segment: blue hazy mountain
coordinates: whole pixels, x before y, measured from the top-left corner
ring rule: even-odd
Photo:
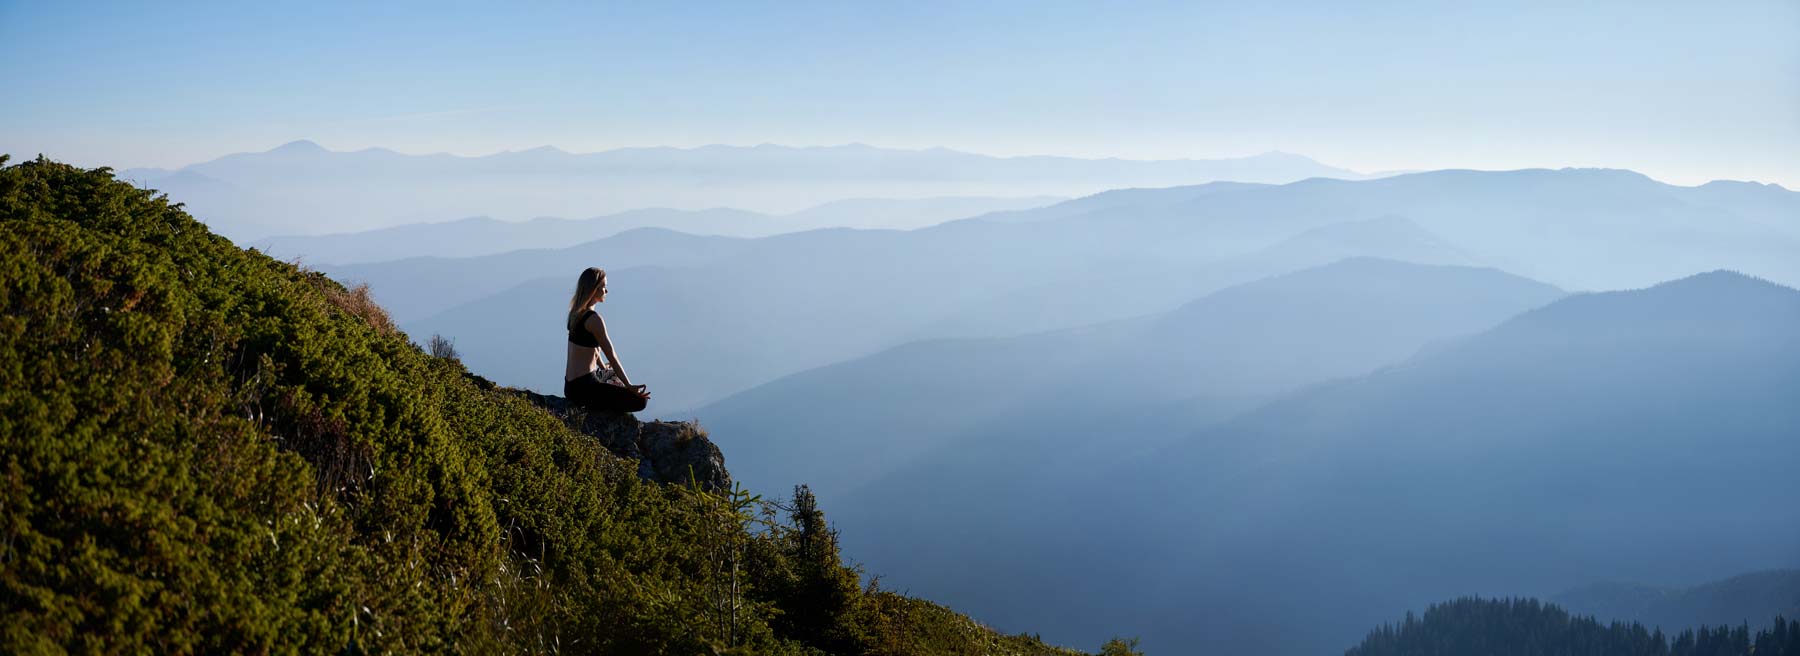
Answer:
[[[152,188],[174,199],[204,199],[208,212],[194,217],[213,230],[232,230],[244,234],[265,234],[282,229],[292,222],[323,213],[327,209],[306,199],[281,199],[191,170],[164,171],[159,169],[134,169],[118,174],[119,178],[141,188]]]
[[[1661,627],[1665,633],[1674,634],[1682,629],[1702,626],[1733,626],[1745,624],[1758,628],[1776,617],[1800,618],[1800,569],[1781,569],[1748,573],[1692,586],[1663,586],[1624,582],[1603,582],[1580,586],[1557,595],[1550,600],[1575,613],[1593,616],[1603,622],[1636,622],[1652,627]]]
[[[552,249],[530,249],[470,258],[418,257],[386,262],[318,267],[338,280],[371,283],[374,295],[398,322],[404,323],[501,292],[552,272],[563,272],[565,292],[560,311],[552,304],[551,311],[566,313],[574,278],[584,269],[604,262],[609,271],[640,266],[692,266],[743,251],[754,244],[746,239],[700,236],[653,228],[640,228],[582,244]]]
[[[1646,286],[1698,270],[1730,268],[1800,285],[1800,266],[1790,254],[1800,249],[1795,218],[1769,210],[1800,195],[1769,185],[1717,185],[1685,187],[1664,184],[1630,171],[1599,169],[1528,170],[1496,172],[1448,170],[1361,181],[1319,179],[1205,195],[1146,214],[1124,207],[1097,211],[1063,220],[1107,225],[1119,232],[1113,239],[1166,244],[1154,254],[1169,258],[1200,253],[1253,249],[1300,231],[1349,220],[1398,215],[1491,265],[1571,289],[1614,289]]]
[[[1124,208],[1141,213],[1152,208],[1173,206],[1208,195],[1271,186],[1267,184],[1222,181],[1202,184],[1153,189],[1137,188],[1110,190],[1071,200],[1041,209],[995,212],[984,219],[1007,222],[1027,222],[1070,217],[1099,211]]]
[[[1793,475],[1800,447],[1800,291],[1722,271],[1644,289],[1573,296],[1361,378],[1320,384],[1169,444],[1127,425],[1089,432],[1087,450],[1110,455],[1021,488],[996,470],[1033,468],[1029,438],[989,446],[971,434],[958,447],[1019,455],[1015,461],[864,486],[837,520],[850,534],[883,525],[845,546],[889,584],[949,599],[1002,629],[1034,622],[1059,639],[1120,630],[1145,636],[1147,646],[1184,650],[1201,644],[1225,653],[1310,654],[1340,648],[1383,619],[1459,593],[1548,595],[1596,580],[1710,580],[1751,569],[1794,566],[1800,550],[1800,478]],[[1318,619],[1305,634],[1266,619],[1284,613]],[[911,498],[931,502],[873,504],[871,500]],[[1038,593],[1005,587],[1024,580]]]
[[[539,218],[517,222],[478,217],[446,222],[413,224],[360,232],[307,236],[283,236],[260,239],[249,244],[281,259],[297,258],[310,263],[343,265],[378,262],[414,257],[471,257],[527,249],[559,249],[639,228],[660,228],[698,235],[753,237],[832,227],[910,229],[995,212],[1017,211],[1053,204],[1062,198],[1038,196],[1017,198],[959,197],[908,199],[850,199],[829,203],[792,214],[776,216],[731,209],[681,210],[662,208],[639,209],[586,219]]]
[[[1688,194],[1693,202],[1724,207],[1776,230],[1782,231],[1790,235],[1800,236],[1800,195],[1777,184],[1721,180],[1707,183],[1694,188]]]
[[[908,480],[951,481],[894,500],[931,505],[936,492],[973,492],[966,484],[997,485],[1011,478],[1003,471],[968,480],[953,472],[988,469],[996,459],[1018,464],[1029,452],[1063,460],[1054,467],[1094,465],[1103,454],[1080,453],[1097,427],[1117,424],[1132,413],[1179,402],[1183,411],[1156,415],[1172,421],[1163,430],[1197,430],[1203,416],[1224,417],[1304,385],[1361,374],[1404,359],[1431,342],[1473,334],[1562,296],[1556,288],[1490,269],[1424,265],[1360,258],[1232,287],[1157,316],[1009,338],[918,341],[871,356],[788,376],[694,411],[707,426],[730,433],[750,448],[740,449],[732,464],[777,491],[803,482],[834,498],[904,467]],[[1061,479],[1050,464],[1033,460],[1013,486]]]
[[[265,152],[234,154],[179,169],[228,183],[270,203],[265,207],[228,205],[200,188],[183,197],[190,210],[233,239],[361,231],[453,217],[486,216],[515,221],[542,216],[591,216],[647,207],[694,209],[729,207],[782,215],[848,198],[1079,196],[1117,187],[1183,185],[1210,181],[1287,182],[1321,176],[1360,178],[1359,174],[1282,152],[1228,159],[1147,161],[1053,157],[994,157],[942,149],[898,150],[859,145],[799,148],[765,144],[753,147],[629,148],[590,153],[572,153],[549,147],[474,157],[445,154],[409,155],[379,148],[335,153],[308,141],[297,141]],[[125,170],[124,176],[158,187],[168,170]],[[327,207],[294,199],[331,199]]]
[[[613,295],[606,310],[612,331],[635,338],[617,341],[642,379],[660,383],[652,412],[689,409],[782,376],[862,356],[922,338],[1038,332],[1167,310],[1226,286],[1329,262],[1356,248],[1278,248],[1268,253],[1202,263],[1191,276],[1138,276],[1108,290],[1103,284],[1118,277],[1087,276],[1068,268],[1079,246],[1075,241],[1053,247],[1069,249],[1067,258],[1017,256],[992,246],[1018,226],[984,221],[970,221],[911,232],[823,230],[763,239],[716,241],[673,264],[638,274],[629,266],[613,270]],[[339,278],[372,281],[376,294],[411,333],[452,335],[476,369],[507,383],[556,389],[560,370],[542,365],[561,358],[560,317],[571,284],[565,271],[579,271],[582,256],[605,263],[603,249],[582,247],[548,254],[531,252],[472,259],[440,259],[325,268]],[[1030,291],[1058,278],[1068,281],[1037,305]],[[1373,249],[1378,256],[1403,252],[1440,259],[1454,256],[1415,249]],[[500,285],[528,269],[545,276],[509,289]],[[987,289],[1026,289],[997,303]],[[1349,235],[1392,222],[1376,222],[1333,231]],[[652,264],[644,248],[620,264]],[[685,242],[667,234],[672,248]]]
[[[1069,199],[1055,196],[999,197],[964,196],[906,199],[880,198],[853,198],[829,202],[781,217],[787,222],[784,232],[836,227],[906,230],[926,227],[953,220],[999,213],[1021,212],[1056,204]],[[760,234],[775,234],[771,231]]]
[[[1004,290],[952,310],[940,319],[916,331],[922,337],[1005,335],[1032,333],[1118,317],[1143,316],[1167,311],[1177,304],[1232,285],[1354,257],[1370,257],[1422,264],[1482,265],[1478,259],[1402,217],[1387,216],[1369,219],[1346,221],[1308,230],[1253,253],[1219,258],[1115,259],[1103,267],[1092,267],[1079,275],[1057,276],[1025,288]]]
[[[638,228],[655,228],[693,235],[744,236],[760,226],[766,228],[775,217],[725,208],[687,211],[653,207],[582,220],[543,217],[517,222],[502,221],[487,217],[475,217],[445,222],[410,224],[361,232],[305,236],[279,236],[255,240],[248,245],[280,259],[297,259],[315,265],[350,265],[379,263],[418,257],[465,258],[493,255],[522,250],[563,250]]]
[[[585,265],[619,271],[640,264],[660,267],[666,298],[618,320],[660,340],[677,334],[699,340],[635,362],[647,382],[658,371],[668,410],[692,407],[788,374],[864,356],[919,339],[1018,335],[1161,313],[1220,288],[1356,255],[1496,267],[1570,289],[1630,288],[1726,265],[1777,280],[1800,280],[1800,244],[1768,224],[1778,217],[1744,218],[1786,191],[1755,185],[1751,200],[1738,200],[1731,187],[1707,191],[1705,202],[1689,198],[1697,188],[1667,186],[1629,172],[1584,170],[1494,172],[1446,171],[1359,182],[1313,180],[1285,185],[1206,185],[1194,188],[1124,190],[998,217],[965,219],[914,231],[819,230],[741,241],[725,256],[706,255],[658,261],[641,252],[613,262],[612,251],[571,249],[567,260],[524,257],[514,269],[495,269],[477,260],[422,260],[426,273],[409,273],[410,263],[324,269],[341,278],[367,281],[404,327],[453,336],[467,353],[509,353],[483,373],[508,384],[555,389],[560,345],[554,325],[482,308],[486,297],[536,279],[570,279]],[[553,317],[564,301],[546,293],[540,313]],[[689,363],[689,353],[727,354],[726,359]],[[481,331],[458,323],[457,317],[480,317]],[[699,379],[671,375],[704,370]],[[768,339],[746,342],[746,330]]]
[[[653,410],[689,408],[783,375],[864,354],[898,343],[909,302],[916,310],[935,302],[946,307],[962,298],[954,287],[940,288],[895,273],[909,267],[908,259],[926,251],[981,251],[991,247],[985,240],[921,235],[936,228],[921,231],[817,230],[753,240],[726,240],[729,251],[707,262],[678,267],[615,266],[596,254],[591,261],[607,266],[612,293],[603,311],[631,372],[658,390]],[[544,270],[558,272],[432,316],[406,315],[379,290],[397,286],[375,277],[375,290],[410,334],[440,333],[455,339],[474,368],[503,382],[545,389],[560,389],[560,363],[564,355],[562,319],[578,268],[552,267]],[[457,271],[452,265],[440,276],[417,276],[404,295],[435,298],[435,290],[455,285]],[[970,273],[968,279],[981,281],[979,260],[967,256],[947,258],[936,265]],[[935,239],[927,248],[908,243],[920,239]]]

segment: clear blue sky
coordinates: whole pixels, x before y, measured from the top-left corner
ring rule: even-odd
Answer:
[[[1357,170],[1611,165],[1686,184],[1718,178],[1772,181],[1800,189],[1800,1],[1743,2],[1390,2],[1098,4],[966,3],[634,3],[597,7],[574,3],[0,2],[0,151],[91,165],[175,166],[306,137],[338,151],[381,145],[405,152],[479,154],[551,144],[573,152],[646,145],[866,143],[911,148],[942,146],[983,153],[1148,158],[1229,156],[1284,149]]]

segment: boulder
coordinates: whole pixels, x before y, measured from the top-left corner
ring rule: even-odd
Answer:
[[[538,394],[527,390],[510,390],[552,413],[572,429],[593,437],[617,456],[637,461],[639,477],[657,483],[696,484],[711,492],[729,491],[733,484],[721,451],[695,422],[661,421],[642,422],[630,413],[597,413],[573,406],[564,397]]]

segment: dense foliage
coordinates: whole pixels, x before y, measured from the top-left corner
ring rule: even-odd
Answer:
[[[475,386],[455,358],[433,357],[407,341],[362,290],[348,290],[319,274],[233,246],[160,196],[115,180],[107,169],[83,170],[40,159],[7,167],[0,156],[0,582],[0,652],[312,653],[413,651],[625,653],[1065,653],[1026,636],[1002,636],[934,604],[860,586],[811,494],[802,488],[785,504],[639,482],[630,465],[517,396]]]
[[[1371,633],[1362,644],[1345,652],[1349,656],[1800,656],[1800,623],[1777,618],[1768,628],[1752,633],[1747,625],[1691,628],[1672,638],[1636,623],[1603,625],[1590,617],[1573,616],[1557,606],[1532,599],[1495,600],[1464,598],[1430,607],[1421,618],[1409,613],[1401,624],[1385,626]]]

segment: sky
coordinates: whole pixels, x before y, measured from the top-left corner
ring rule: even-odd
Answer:
[[[1230,157],[1280,149],[1359,171],[1586,166],[1630,168],[1679,185],[1729,178],[1800,186],[1800,2],[1475,2],[885,3],[641,3],[35,2],[0,0],[0,152],[89,165],[173,167],[306,138],[338,151],[380,146],[410,153],[482,154],[550,145],[578,153],[631,146],[867,144],[901,148],[945,147],[977,153],[1146,159]]]

